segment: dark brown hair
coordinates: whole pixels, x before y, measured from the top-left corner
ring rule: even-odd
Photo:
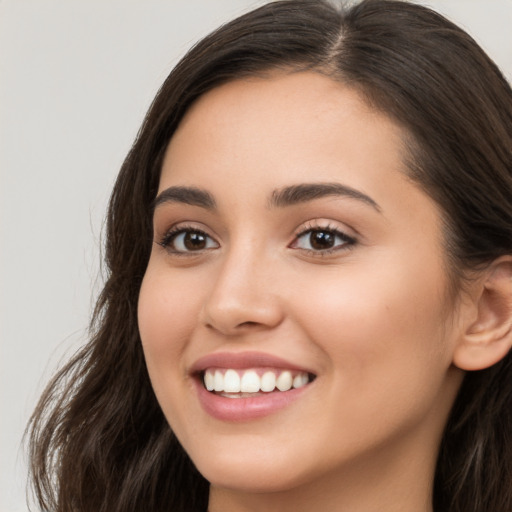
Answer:
[[[164,151],[185,112],[200,95],[228,81],[277,69],[318,71],[360,91],[372,106],[399,121],[409,135],[409,176],[438,203],[444,217],[450,267],[460,286],[464,271],[487,263],[504,254],[512,254],[512,91],[501,73],[469,35],[433,11],[411,3],[388,0],[365,0],[350,8],[337,8],[324,1],[283,0],[265,5],[221,27],[196,45],[171,72],[154,100],[136,140],[121,169],[111,197],[106,226],[106,283],[97,303],[91,327],[91,340],[56,376],[43,395],[30,424],[30,452],[33,483],[39,506],[55,512],[206,511],[209,485],[193,466],[171,431],[154,396],[145,365],[137,325],[137,300],[152,244],[152,214],[150,206],[156,194]],[[435,477],[434,504],[436,512],[511,512],[512,506],[512,364],[510,355],[490,369],[467,373],[444,434]]]

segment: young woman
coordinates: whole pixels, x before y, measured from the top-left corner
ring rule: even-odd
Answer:
[[[352,511],[509,512],[512,508],[511,396],[512,292],[512,90],[496,67],[468,35],[436,13],[417,5],[387,0],[367,0],[345,10],[317,1],[286,0],[266,5],[220,28],[192,49],[169,76],[159,92],[116,182],[108,214],[106,258],[110,274],[96,308],[92,341],[57,376],[43,396],[31,424],[32,473],[41,508],[54,511]]]

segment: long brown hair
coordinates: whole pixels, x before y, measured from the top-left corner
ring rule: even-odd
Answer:
[[[260,75],[271,69],[318,71],[359,90],[373,107],[385,112],[404,126],[410,138],[409,172],[412,179],[437,202],[444,216],[446,247],[455,284],[460,287],[464,272],[512,252],[512,90],[496,66],[466,33],[434,11],[411,3],[389,0],[365,0],[350,8],[336,8],[326,1],[285,0],[269,3],[223,26],[199,43],[182,59],[163,84],[119,173],[108,208],[105,256],[108,277],[91,321],[91,341],[56,375],[44,393],[28,427],[33,486],[40,507],[46,511],[115,512],[130,510],[205,512],[208,499],[208,482],[199,474],[169,428],[152,391],[144,361],[137,325],[137,299],[152,244],[152,214],[150,206],[157,190],[163,154],[184,113],[198,97],[222,83],[246,76]],[[436,512],[508,512],[512,511],[512,362],[511,355],[487,370],[467,373],[444,434],[435,476],[434,505]]]

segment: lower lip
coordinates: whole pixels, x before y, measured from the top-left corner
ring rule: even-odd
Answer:
[[[219,420],[231,422],[239,422],[248,421],[264,417],[272,414],[288,406],[301,396],[309,385],[283,392],[272,392],[265,394],[258,394],[257,396],[248,398],[229,398],[218,395],[205,389],[202,383],[199,379],[195,379],[200,404],[207,413],[213,417]]]

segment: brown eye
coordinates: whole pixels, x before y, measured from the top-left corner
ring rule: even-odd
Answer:
[[[322,253],[326,253],[347,248],[357,243],[355,239],[336,229],[320,228],[316,228],[314,229],[309,229],[299,234],[291,247],[297,249],[302,249],[311,252]]]
[[[160,245],[175,253],[183,253],[198,252],[219,247],[218,243],[207,234],[199,230],[189,229],[179,229],[177,230],[166,235],[166,236]]]
[[[184,234],[183,240],[183,244],[186,249],[191,251],[204,249],[207,245],[207,237],[201,233],[197,232],[188,232]]]
[[[335,236],[333,233],[326,231],[311,231],[309,237],[309,242],[312,248],[318,250],[330,249],[334,246],[335,242]]]

